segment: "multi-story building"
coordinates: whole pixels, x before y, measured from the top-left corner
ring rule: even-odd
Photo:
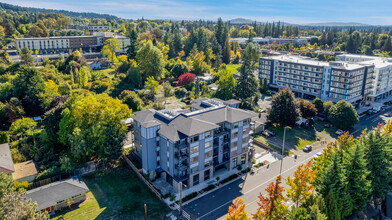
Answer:
[[[93,50],[94,51],[99,51],[102,47],[107,39],[113,38],[117,38],[121,43],[121,48],[115,52],[126,52],[126,48],[130,43],[130,39],[127,37],[115,35],[111,33],[105,32],[97,32],[90,36],[69,36],[43,37],[37,38],[33,37],[17,38],[16,41],[16,46],[17,50],[22,49],[26,47],[34,52],[38,50],[40,54],[45,54],[49,53],[53,54],[58,53],[67,53],[71,50],[79,50],[81,49],[87,51]]]
[[[263,45],[268,44],[274,44],[272,43],[279,44],[284,44],[289,43],[287,44],[306,45],[313,37],[308,37],[288,38],[275,38],[267,37],[263,38],[259,37],[258,38],[254,38],[251,40],[255,43]],[[232,41],[236,41],[241,45],[242,45],[246,44],[249,39],[247,38],[233,38],[229,40]]]
[[[336,56],[336,60],[351,63],[355,63],[361,65],[373,65],[374,69],[373,80],[367,83],[371,83],[372,89],[368,98],[369,101],[375,101],[386,98],[392,95],[392,58],[386,58],[373,56],[369,56],[350,54],[343,54]]]
[[[250,163],[249,150],[250,122],[255,113],[228,106],[231,105],[235,106],[236,102],[231,101],[226,104],[219,100],[211,99],[199,99],[194,102],[190,109],[186,110],[169,110],[169,109],[158,111],[150,109],[137,112],[133,115],[134,125],[134,141],[136,154],[140,158],[144,174],[148,174],[153,178],[158,177],[163,178],[175,188],[173,189],[178,189],[180,182],[190,187],[211,179],[217,171],[221,172],[237,169],[240,165],[244,168]]]
[[[108,26],[98,25],[88,25],[87,28],[88,30],[93,32],[98,31],[108,31],[109,29],[109,27]]]
[[[366,80],[372,77],[373,69],[373,65],[366,65],[352,64],[341,62],[325,62],[299,56],[287,55],[260,58],[260,69],[259,78],[267,78],[270,88],[276,90],[283,88],[289,88],[294,92],[297,97],[308,99],[320,98],[323,100],[331,100],[335,102],[341,100],[345,100],[353,104],[360,104],[371,91],[371,84],[368,84]]]

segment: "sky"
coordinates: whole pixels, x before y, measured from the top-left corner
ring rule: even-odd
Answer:
[[[80,12],[92,12],[110,14],[129,19],[137,19],[143,17],[147,19],[204,20],[215,20],[220,17],[224,20],[228,20],[236,18],[245,18],[263,22],[270,21],[281,21],[294,24],[301,24],[325,22],[352,22],[376,25],[392,25],[392,0],[192,0],[83,0],[0,0],[2,2],[23,6],[56,9],[61,9]]]

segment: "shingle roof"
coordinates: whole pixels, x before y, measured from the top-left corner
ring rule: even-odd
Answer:
[[[15,169],[15,171],[12,175],[13,179],[16,180],[22,179],[22,178],[38,174],[36,167],[33,161],[31,160],[29,161],[28,161],[20,163],[14,165]]]
[[[229,107],[225,107],[225,108],[218,109],[216,110],[203,113],[193,116],[193,118],[196,118],[205,121],[211,122],[216,124],[217,123],[227,122],[232,123],[241,121],[255,116],[255,113],[249,112],[241,109]]]
[[[132,118],[137,121],[144,127],[148,128],[149,127],[153,127],[161,124],[159,120],[157,120],[154,116],[156,112],[156,111],[152,109],[148,109],[146,110],[135,112],[135,114]]]
[[[6,144],[0,144],[0,172],[8,174],[15,172],[15,170],[12,157],[11,155],[10,148],[8,143],[4,143]]]
[[[24,197],[38,203],[37,212],[48,207],[56,205],[58,201],[59,202],[87,192],[90,190],[79,176],[76,176],[71,178],[46,185],[32,190],[27,191]]]
[[[231,100],[224,101],[222,102],[226,105],[231,105],[240,104],[241,102],[237,100],[233,99],[229,99]]]

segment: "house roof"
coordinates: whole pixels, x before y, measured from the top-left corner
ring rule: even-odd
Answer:
[[[16,180],[22,179],[22,178],[38,174],[36,167],[33,161],[31,160],[28,161],[20,163],[14,165],[15,169],[15,171],[12,175],[13,179]]]
[[[157,126],[161,124],[154,116],[156,112],[156,110],[152,109],[148,109],[146,110],[135,112],[135,114],[132,118],[137,121],[144,127],[149,128],[147,127],[152,127]]]
[[[10,148],[8,143],[4,143],[6,144],[0,144],[0,172],[8,174],[15,172],[15,170],[12,157],[11,155]]]
[[[78,195],[88,192],[89,190],[85,183],[79,176],[76,176],[65,180],[59,181],[31,190],[27,191],[24,197],[28,199],[31,198],[33,202],[37,202],[38,206],[36,211],[42,210],[48,207],[56,205],[59,202]]]
[[[224,101],[222,102],[226,105],[231,105],[240,104],[241,102],[237,100],[233,99],[229,99],[231,100]]]
[[[203,113],[194,116],[193,118],[196,118],[201,120],[210,122],[215,123],[229,122],[230,123],[238,122],[255,116],[255,113],[236,108],[228,107],[224,107],[226,108],[221,108],[216,110]]]

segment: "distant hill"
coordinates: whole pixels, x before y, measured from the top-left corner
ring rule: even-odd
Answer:
[[[237,18],[229,20],[230,24],[240,25],[245,24],[254,24],[255,20],[248,19],[244,18]],[[295,24],[291,24],[284,22],[280,21],[281,24],[288,25],[292,25],[296,26]],[[267,23],[267,22],[263,22],[257,21],[256,22],[258,25]],[[269,22],[268,23],[272,23],[273,21]],[[274,21],[275,23],[279,21]]]
[[[345,27],[349,26],[353,27],[360,26],[374,26],[372,25],[360,23],[348,22],[326,22],[324,23],[317,23],[301,24],[301,26],[321,26],[336,27],[340,27],[344,26]]]
[[[18,6],[0,2],[0,9],[16,11],[16,12],[20,12],[25,11],[33,13],[54,13],[63,14],[70,17],[75,17],[92,18],[96,18],[113,19],[115,20],[120,19],[116,16],[107,14],[103,14],[87,12],[75,12],[64,10],[59,10],[40,8],[35,8]]]

